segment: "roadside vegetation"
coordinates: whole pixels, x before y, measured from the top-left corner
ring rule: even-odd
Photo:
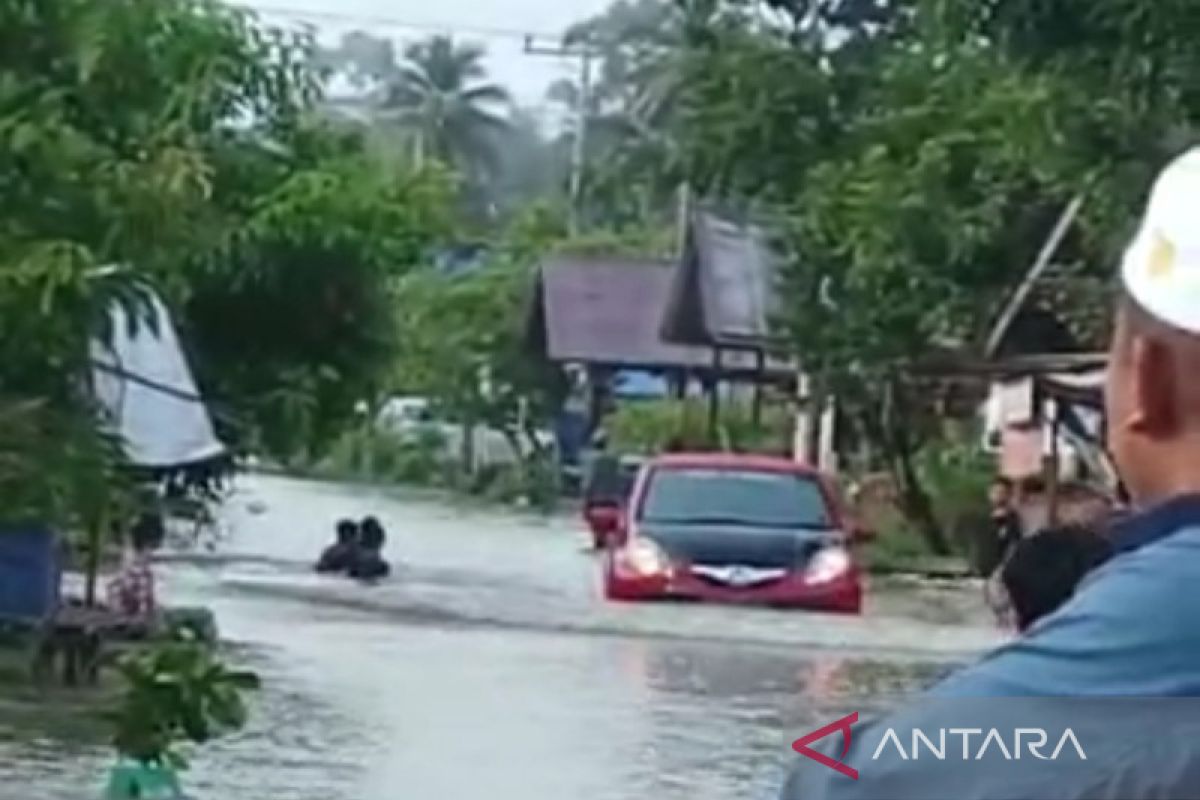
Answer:
[[[618,451],[645,454],[656,454],[674,442],[690,449],[718,449],[772,454],[791,453],[793,444],[794,413],[787,403],[764,403],[756,418],[752,400],[746,398],[722,399],[715,434],[710,429],[710,409],[707,399],[689,398],[680,400],[636,400],[620,404],[605,423],[612,445]]]

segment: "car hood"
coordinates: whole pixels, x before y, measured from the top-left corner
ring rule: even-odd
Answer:
[[[723,566],[736,565],[760,568],[791,568],[805,565],[815,552],[841,540],[837,531],[816,531],[809,529],[781,529],[733,524],[645,523],[639,528],[639,535],[652,539],[662,547],[673,561],[708,566]]]

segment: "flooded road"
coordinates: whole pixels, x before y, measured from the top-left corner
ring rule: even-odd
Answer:
[[[491,797],[502,800],[612,799],[719,800],[772,797],[791,758],[790,742],[836,712],[884,707],[995,640],[970,589],[942,587],[876,587],[863,619],[745,608],[671,605],[614,606],[600,600],[595,558],[575,520],[530,518],[471,508],[455,508],[419,495],[262,477],[245,478],[228,508],[228,536],[215,553],[181,559],[165,566],[168,601],[209,605],[216,613],[233,659],[260,672],[264,680],[247,732],[200,752],[185,780],[191,795],[206,800],[375,800]],[[34,740],[8,729],[0,713],[0,782],[22,787],[21,800],[78,800],[96,787],[109,755],[99,746]],[[338,516],[378,515],[389,531],[388,553],[398,571],[388,584],[370,588],[311,575],[308,564],[328,539]]]

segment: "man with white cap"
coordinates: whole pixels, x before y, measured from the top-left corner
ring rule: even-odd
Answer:
[[[969,705],[1003,714],[1002,706],[1020,706],[1019,698],[1039,698],[1040,708],[1054,710],[1071,701],[1075,713],[1107,713],[1114,698],[1142,698],[1126,710],[1149,706],[1179,710],[1200,724],[1200,698],[1200,677],[1200,151],[1200,147],[1176,159],[1156,180],[1139,232],[1125,254],[1107,387],[1107,423],[1110,448],[1133,502],[1133,513],[1110,532],[1115,558],[1084,580],[1075,595],[1055,613],[1039,621],[1027,633],[935,686],[927,696],[879,723],[923,719],[925,724],[947,707]],[[1061,775],[1044,797],[1200,797],[1200,731],[1183,736],[1166,727],[1149,736],[1123,731],[1117,714],[1111,737],[1097,735],[1093,747],[1113,747],[1103,756],[1089,751],[1089,771]],[[1014,787],[1013,778],[1042,765],[1025,761],[1024,773],[964,771],[945,784],[947,774],[925,762],[886,760],[863,764],[863,780],[848,780],[810,760],[801,759],[782,793],[789,800],[909,797],[900,788],[911,783],[924,800],[1035,796]],[[863,761],[861,740],[857,749],[847,745],[842,756]],[[887,775],[885,782],[866,780],[871,776]],[[986,698],[1008,697],[1002,704]]]

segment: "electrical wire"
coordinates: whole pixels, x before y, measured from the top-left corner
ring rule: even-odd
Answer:
[[[553,32],[453,23],[416,22],[386,15],[368,14],[304,9],[288,6],[231,0],[226,0],[228,5],[262,15],[290,17],[303,22],[320,22],[374,28],[383,27],[430,33],[449,33],[490,38],[505,38],[523,41],[534,39],[561,41],[564,32]]]

